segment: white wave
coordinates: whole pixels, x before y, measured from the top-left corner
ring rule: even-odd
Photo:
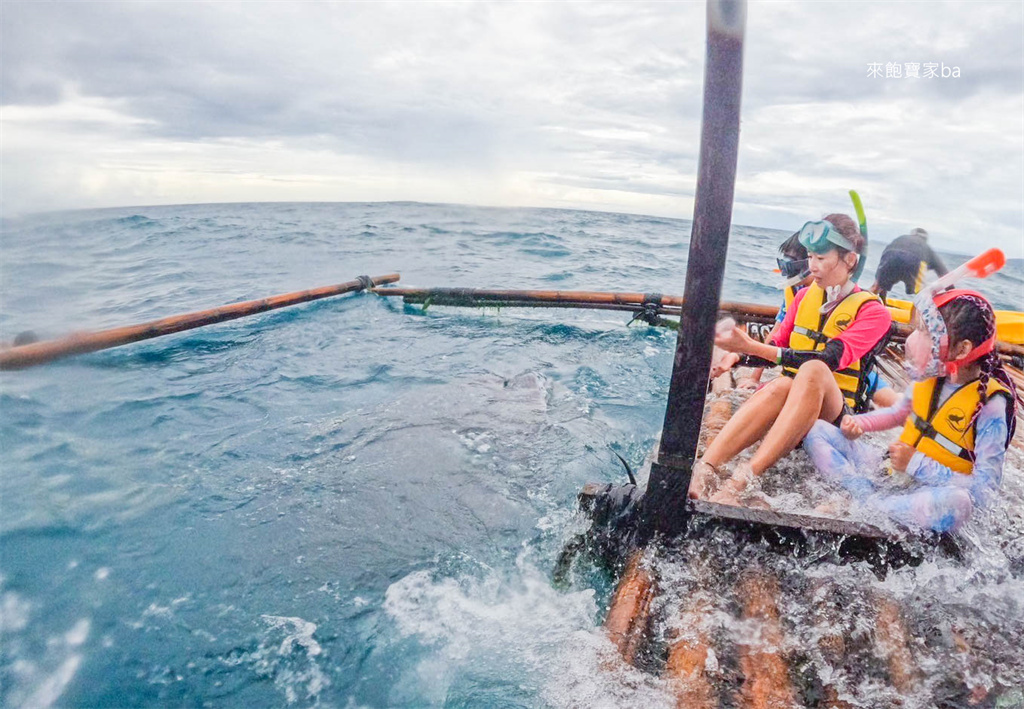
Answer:
[[[23,630],[28,623],[31,609],[31,604],[21,598],[16,592],[6,592],[0,599],[0,639],[6,634]]]
[[[331,684],[315,659],[323,652],[321,646],[313,637],[318,625],[300,618],[270,615],[260,616],[269,627],[268,637],[261,641],[256,650],[226,661],[228,665],[249,665],[259,676],[272,678],[275,686],[282,691],[288,704],[294,704],[301,699],[317,701],[322,690]],[[283,631],[284,637],[278,642],[277,638]]]
[[[675,706],[665,683],[625,665],[595,620],[598,610],[592,589],[563,592],[553,589],[545,575],[519,558],[517,573],[506,578],[491,570],[484,578],[438,578],[426,571],[417,571],[389,586],[383,608],[394,621],[401,636],[418,640],[426,654],[402,682],[424,702],[444,702],[454,684],[466,676],[493,686],[508,686],[510,691],[541,704],[559,707],[580,706],[594,707]]]
[[[56,670],[42,680],[35,690],[22,702],[14,704],[19,709],[47,709],[53,706],[60,697],[77,672],[83,657],[79,654],[72,654],[64,660]]]
[[[316,624],[309,622],[297,617],[285,617],[266,615],[261,616],[272,628],[287,629],[294,631],[285,637],[278,651],[282,655],[290,654],[296,644],[306,649],[308,656],[314,657],[320,654],[322,650],[318,642],[312,637],[317,628]]]

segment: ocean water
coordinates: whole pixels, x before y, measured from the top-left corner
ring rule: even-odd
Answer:
[[[600,570],[577,569],[566,589],[551,583],[555,558],[583,522],[574,514],[576,493],[588,481],[625,482],[617,451],[638,468],[653,445],[662,421],[676,333],[627,323],[628,315],[604,311],[429,309],[360,293],[334,298],[0,376],[0,705],[11,707],[243,706],[400,707],[675,706],[670,682],[613,663],[600,625],[612,585]],[[2,222],[0,341],[28,329],[43,337],[133,323],[191,310],[397,271],[402,285],[613,290],[683,293],[689,221],[575,211],[390,203],[386,204],[251,204],[132,208],[43,215]],[[922,608],[912,621],[925,639],[913,649],[925,673],[916,702],[927,707],[941,693],[954,644],[928,640],[934,628],[986,640],[954,663],[969,687],[987,685],[989,703],[1012,701],[1024,678],[1019,642],[1024,588],[1021,470],[1011,464],[1004,481],[1005,501],[970,530],[977,551],[964,563],[936,561],[877,580],[866,568],[780,567],[785,580],[827,578],[866,605],[865,587]],[[771,269],[782,231],[735,226],[723,298],[768,303],[780,300]],[[983,285],[1000,308],[1024,307],[1024,267],[1019,259]],[[850,674],[850,695],[874,707],[893,699],[877,680]],[[802,627],[800,604],[789,601],[783,616],[793,629]],[[682,564],[673,572],[682,588],[694,578]],[[868,283],[881,249],[874,249],[864,281]],[[755,549],[750,564],[775,564]]]

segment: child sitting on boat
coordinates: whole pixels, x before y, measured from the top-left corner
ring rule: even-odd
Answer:
[[[993,306],[977,291],[954,290],[918,299],[916,316],[918,327],[906,342],[907,363],[917,381],[893,407],[870,413],[843,416],[839,428],[823,421],[816,422],[802,444],[822,474],[844,486],[858,502],[882,511],[901,524],[942,532],[957,531],[970,516],[974,508],[987,506],[1000,484],[1005,453],[1015,430],[1015,409],[1019,399],[1013,381],[1004,370],[994,348],[996,333]],[[904,472],[913,489],[892,493],[883,492],[866,471],[877,471],[881,467],[883,452],[858,439],[864,432],[893,428],[903,424],[902,436],[888,450],[893,471]]]
[[[808,260],[807,250],[799,241],[800,232],[796,232],[779,246],[778,271],[785,279],[779,287],[784,291],[784,296],[775,320],[775,324],[763,341],[770,342],[784,321],[787,310],[798,292],[811,283],[813,279],[807,266]],[[741,360],[741,355],[734,352],[723,352],[715,361],[709,376],[713,379],[735,366]],[[743,388],[753,388],[759,384],[764,368],[759,367],[754,369],[750,376],[737,383]]]
[[[750,481],[796,447],[818,419],[836,423],[849,411],[863,411],[867,404],[867,378],[873,353],[888,335],[892,317],[876,295],[858,289],[855,281],[863,267],[862,255],[867,242],[855,222],[845,214],[830,214],[823,221],[809,222],[800,230],[799,242],[808,250],[808,266],[813,278],[812,284],[796,294],[777,333],[769,343],[761,343],[736,326],[716,336],[716,346],[747,357],[746,363],[755,366],[782,365],[785,376],[778,377],[753,394],[734,414],[694,467],[690,496],[701,497],[708,482],[717,477],[718,469],[761,438],[762,443],[748,462],[741,463],[711,499],[716,502],[738,505],[738,496]]]

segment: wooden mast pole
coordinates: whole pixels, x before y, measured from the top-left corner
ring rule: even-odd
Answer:
[[[681,318],[665,418],[658,456],[652,467],[640,519],[641,540],[658,533],[671,537],[685,530],[687,496],[702,420],[731,221],[738,150],[743,45],[746,16],[746,0],[707,0],[707,42],[702,125],[697,185]]]

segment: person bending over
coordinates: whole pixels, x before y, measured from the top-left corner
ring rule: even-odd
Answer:
[[[924,229],[916,228],[909,234],[898,237],[884,248],[871,291],[877,294],[885,301],[889,292],[899,282],[903,282],[907,295],[914,295],[920,291],[927,270],[931,269],[940,277],[946,274],[948,270],[942,260],[931,248],[927,242],[928,234]]]

